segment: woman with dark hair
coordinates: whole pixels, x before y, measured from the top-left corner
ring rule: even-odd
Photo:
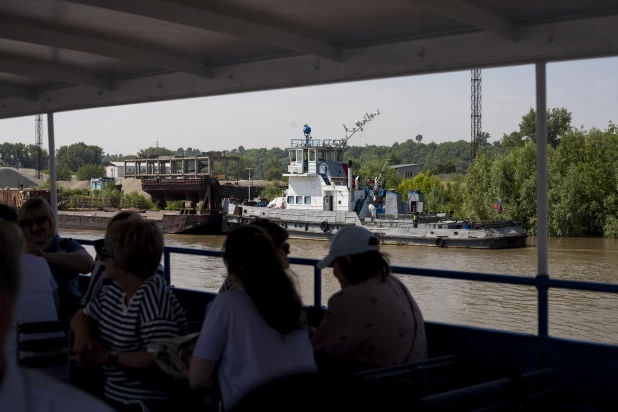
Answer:
[[[267,219],[257,219],[249,224],[263,228],[271,238],[275,247],[275,251],[280,260],[282,265],[285,270],[289,271],[289,266],[288,256],[290,253],[290,245],[287,241],[289,237],[288,231],[275,223]],[[219,290],[219,294],[228,290],[232,287],[232,279],[228,275],[223,284]]]
[[[343,289],[329,299],[327,311],[312,340],[320,369],[334,369],[346,372],[390,366],[423,360],[427,358],[427,345],[423,317],[419,307],[408,290],[399,279],[392,275],[387,257],[379,251],[379,240],[368,230],[359,226],[352,226],[339,230],[333,238],[328,256],[317,264],[317,268],[333,267],[334,274]]]
[[[271,238],[265,230],[255,225],[242,225],[229,232],[223,248],[223,259],[232,282],[231,289],[215,298],[207,313],[200,336],[195,348],[189,371],[189,382],[193,388],[204,388],[213,386],[218,376],[224,408],[229,411],[248,391],[265,382],[286,375],[317,370],[308,334],[302,319],[303,305],[292,281],[284,269]]]

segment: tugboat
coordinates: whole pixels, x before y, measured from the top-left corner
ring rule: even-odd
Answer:
[[[408,191],[408,200],[403,202],[401,193],[383,189],[381,175],[361,181],[360,177],[353,176],[352,162],[343,162],[343,153],[349,139],[380,114],[379,110],[373,114],[367,114],[350,129],[343,125],[347,136],[343,139],[313,139],[309,125],[304,125],[304,139],[292,139],[288,148],[290,162],[287,168],[289,180],[288,189],[266,207],[240,205],[224,202],[224,218],[229,226],[262,218],[269,219],[287,229],[291,238],[328,240],[343,227],[353,225],[362,225],[373,232],[384,244],[413,245],[491,249],[525,247],[527,234],[519,225],[511,221],[474,222],[452,219],[452,213],[424,213],[424,194],[419,191]]]

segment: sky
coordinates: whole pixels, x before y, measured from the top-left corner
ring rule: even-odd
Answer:
[[[391,145],[423,134],[423,142],[444,142],[470,138],[470,71],[447,73],[249,93],[58,113],[55,117],[56,148],[80,141],[101,147],[109,154],[134,154],[140,149],[158,144],[173,150],[190,147],[203,150],[228,150],[242,145],[246,148],[273,147],[286,147],[291,138],[302,138],[302,124],[310,124],[315,139],[346,137],[342,124],[351,126],[366,113],[379,109],[382,115],[349,141],[351,145]],[[548,107],[565,107],[573,113],[573,126],[605,128],[611,119],[618,124],[618,57],[547,64]],[[491,134],[490,142],[515,130],[523,114],[535,105],[535,81],[533,65],[482,70],[482,130]],[[0,120],[0,142],[34,143],[34,117]]]

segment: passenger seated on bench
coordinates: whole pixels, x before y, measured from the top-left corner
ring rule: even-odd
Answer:
[[[42,258],[27,253],[27,243],[24,235],[17,225],[17,215],[13,210],[4,204],[0,204],[0,220],[11,221],[15,224],[4,227],[10,235],[20,255],[22,268],[21,277],[21,286],[14,307],[14,323],[9,333],[9,337],[5,346],[5,353],[9,361],[17,361],[16,346],[16,327],[18,323],[33,322],[56,321],[58,317],[59,304],[58,300],[57,285],[46,261]],[[36,339],[60,337],[64,337],[64,333],[30,334],[27,339]]]
[[[327,310],[312,339],[318,365],[322,369],[337,370],[343,372],[351,372],[425,360],[428,356],[424,321],[420,309],[403,283],[390,273],[390,266],[386,256],[379,251],[379,240],[368,230],[358,225],[339,230],[333,238],[328,256],[318,263],[317,268],[332,267],[342,289],[329,299]]]
[[[106,274],[104,260],[96,253],[94,265],[92,270],[88,287],[82,299],[81,304],[83,308],[93,299],[97,297],[106,290],[108,286],[112,283],[112,279]],[[113,216],[108,224],[107,231],[113,223],[124,220],[135,219],[141,219],[141,217],[138,213],[130,211],[123,211]],[[164,271],[163,266],[159,264],[157,270],[157,274],[164,276]],[[97,247],[101,247],[104,243],[104,239],[95,241],[95,252]]]
[[[5,350],[8,334],[14,323],[15,303],[18,298],[21,274],[21,252],[14,236],[24,236],[16,223],[2,220],[0,224],[0,411],[18,411],[29,412],[82,410],[90,412],[112,412],[113,409],[96,399],[66,384],[31,369],[20,368],[15,362],[8,359]]]
[[[293,279],[296,283],[297,280],[296,275],[288,268],[290,267],[288,257],[290,253],[290,245],[287,241],[289,237],[289,233],[279,225],[267,219],[257,219],[250,223],[250,225],[255,225],[261,227],[266,231],[273,241],[277,255],[280,259],[283,267]],[[218,293],[224,292],[232,287],[232,281],[229,275],[227,276]]]
[[[129,219],[112,224],[106,234],[104,244],[97,252],[104,259],[108,276],[114,281],[104,293],[93,300],[83,309],[78,311],[70,323],[75,335],[74,349],[76,359],[79,367],[102,366],[106,375],[104,394],[109,403],[122,410],[128,404],[139,402],[144,403],[148,408],[163,407],[173,394],[167,388],[153,387],[149,380],[159,371],[155,362],[155,352],[161,339],[177,337],[189,333],[185,312],[164,277],[155,274],[163,253],[163,236],[154,222],[141,219]]]
[[[226,410],[231,410],[238,401],[253,388],[272,379],[296,373],[313,372],[317,370],[307,330],[302,320],[303,306],[293,282],[285,271],[272,240],[266,231],[256,225],[242,225],[229,232],[223,248],[223,258],[233,285],[231,289],[216,296],[206,315],[199,339],[194,350],[189,372],[189,382],[193,388],[205,388],[213,386],[218,378],[223,404]]]
[[[61,312],[60,319],[70,319],[79,308],[82,296],[79,287],[78,277],[80,273],[91,273],[93,260],[90,254],[75,240],[62,238],[56,235],[56,220],[49,204],[43,198],[38,197],[30,199],[24,203],[18,212],[18,222],[25,234],[28,242],[28,253],[44,258],[48,263],[52,273],[58,285]]]

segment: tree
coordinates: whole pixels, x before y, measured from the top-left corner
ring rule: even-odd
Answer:
[[[396,188],[401,180],[401,178],[398,171],[390,167],[391,166],[388,161],[378,160],[373,160],[364,164],[359,171],[358,175],[367,178],[375,178],[381,175],[382,186],[386,189],[392,189]]]
[[[88,164],[102,164],[103,150],[100,146],[88,145],[82,142],[77,143],[67,146],[63,146],[59,148],[56,155],[58,165],[62,164],[75,173],[81,166]]]
[[[563,107],[561,108],[553,108],[547,110],[547,142],[553,147],[557,147],[562,137],[571,129],[572,113]],[[507,147],[521,147],[520,141],[532,141],[536,143],[536,113],[534,108],[532,108],[523,116],[519,126],[519,130],[508,135],[503,135],[503,144]]]
[[[487,146],[492,144],[488,142],[491,137],[490,134],[487,132],[481,132],[477,140],[479,146]]]
[[[270,159],[264,166],[263,172],[263,176],[264,180],[277,181],[281,180],[284,169],[282,164],[279,159]]]
[[[268,201],[271,201],[277,197],[281,197],[282,195],[282,190],[277,182],[270,182],[261,192],[259,196],[262,198],[268,199]]]
[[[138,151],[137,156],[145,158],[153,156],[155,157],[160,156],[171,156],[177,153],[169,149],[162,147],[148,147],[148,148]]]
[[[77,171],[76,176],[78,180],[89,180],[93,178],[105,177],[106,175],[105,167],[102,165],[96,165],[91,164],[85,165],[80,167]]]
[[[6,166],[13,166],[25,168],[37,168],[37,153],[38,147],[32,144],[26,145],[22,143],[2,143],[0,146],[0,159],[2,164]],[[42,149],[42,169],[47,168],[49,156],[47,150]]]
[[[424,137],[420,134],[418,134],[415,138],[415,140],[419,143],[421,143],[423,138]]]
[[[185,153],[185,151],[183,147],[179,147],[176,151],[176,155],[184,155]]]
[[[446,161],[438,164],[436,168],[435,169],[435,174],[451,174],[456,172],[456,167],[452,160],[448,160]]]
[[[243,155],[244,155],[246,151],[244,147],[245,146],[239,146],[237,149],[238,154]]]
[[[73,173],[67,166],[63,164],[59,164],[56,168],[56,180],[59,181],[70,181],[72,178]]]

